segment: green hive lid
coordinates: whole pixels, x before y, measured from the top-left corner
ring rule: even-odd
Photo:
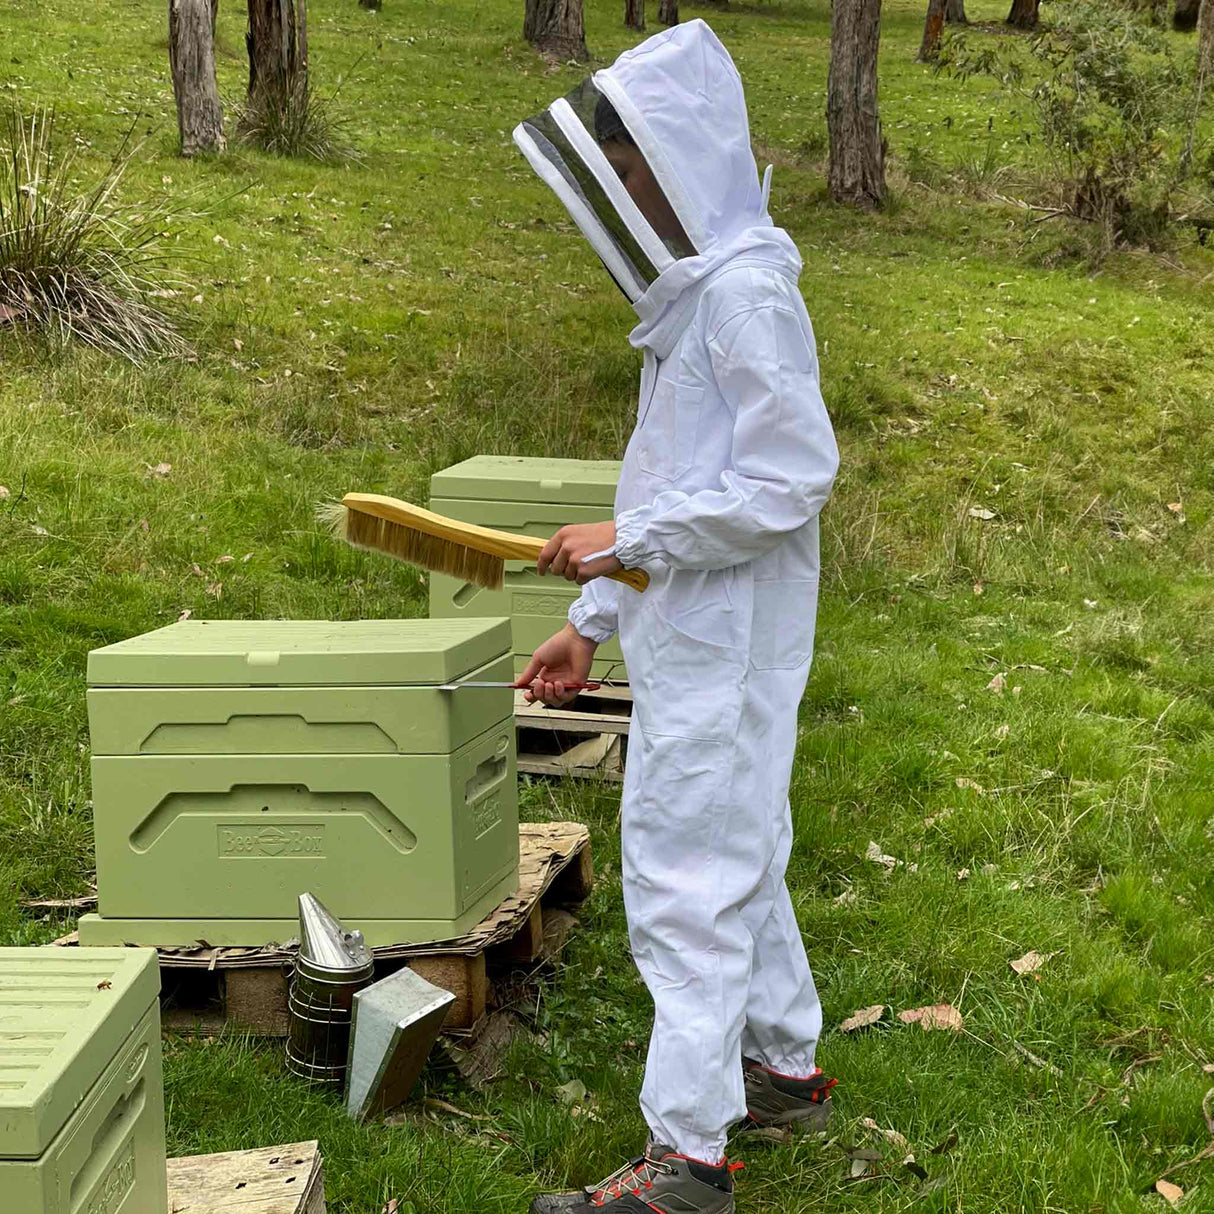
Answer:
[[[0,947],[0,1158],[38,1158],[62,1128],[158,996],[160,982],[155,949],[104,948],[28,948]]]
[[[431,481],[431,498],[548,503],[567,505],[613,506],[621,466],[619,462],[497,456],[478,456],[433,475]]]
[[[510,620],[489,618],[460,620],[377,620],[334,622],[300,621],[185,621],[94,651],[88,657],[89,686],[434,685],[457,679],[511,650]]]

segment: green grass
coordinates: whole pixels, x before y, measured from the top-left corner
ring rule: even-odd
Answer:
[[[1029,198],[1043,166],[1028,113],[977,79],[961,85],[916,64],[923,5],[887,1],[880,77],[894,201],[883,215],[857,216],[827,202],[822,168],[829,6],[814,2],[699,10],[727,40],[746,79],[755,141],[777,165],[772,209],[797,239],[844,468],[824,525],[825,594],[792,796],[799,834],[788,878],[827,1011],[821,1063],[840,1078],[838,1142],[741,1143],[740,1210],[1129,1211],[1164,1206],[1143,1191],[1210,1140],[1200,1110],[1214,1056],[1214,387],[1212,254],[1183,232],[1165,256],[1120,251],[1091,273],[1092,234],[989,199],[990,190]],[[415,571],[342,551],[316,532],[313,503],[352,488],[424,497],[430,472],[476,452],[618,457],[632,421],[638,360],[625,341],[630,315],[556,204],[509,144],[509,128],[579,79],[575,69],[549,70],[520,43],[521,5],[397,3],[372,16],[350,0],[312,0],[311,67],[322,92],[336,88],[363,161],[343,168],[277,160],[237,148],[221,160],[177,160],[162,4],[141,0],[74,6],[0,0],[0,91],[25,107],[54,102],[62,131],[80,147],[79,176],[102,169],[135,112],[145,141],[123,187],[133,215],[162,197],[187,202],[176,239],[195,361],[133,368],[85,349],[56,350],[0,333],[0,680],[0,940],[38,944],[66,929],[18,909],[20,898],[79,893],[92,867],[83,669],[88,650],[178,618],[423,615],[426,584]],[[636,1105],[650,1008],[628,957],[619,882],[616,793],[579,784],[524,788],[527,815],[585,820],[595,836],[599,886],[558,975],[532,996],[538,1043],[515,1049],[505,1077],[482,1097],[434,1067],[430,1090],[487,1122],[434,1115],[360,1128],[285,1076],[277,1044],[167,1041],[170,1147],[175,1154],[320,1138],[332,1211],[371,1214],[400,1196],[419,1214],[521,1211],[537,1186],[595,1180],[640,1146],[644,1131]],[[850,1184],[841,1145],[866,1140],[863,1117],[901,1132],[940,1187],[924,1198],[889,1146],[895,1180]],[[946,1000],[966,1016],[960,1036],[898,1025],[843,1036],[839,1021],[869,1003],[907,1008]],[[240,6],[219,14],[221,90],[238,97],[244,76]],[[588,4],[589,46],[606,60],[630,43],[614,4]],[[1190,1210],[1214,1209],[1214,1162],[1177,1171]],[[573,1078],[590,1088],[595,1116],[572,1118],[554,1091]],[[1030,949],[1054,954],[1035,982],[1007,966]],[[863,858],[870,840],[906,863],[890,874]],[[971,18],[997,21],[1005,0],[970,0]],[[956,1149],[929,1154],[954,1129]]]

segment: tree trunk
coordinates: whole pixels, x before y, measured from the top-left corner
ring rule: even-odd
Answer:
[[[829,186],[832,199],[868,209],[881,205],[887,192],[884,171],[885,142],[882,135],[878,111],[877,63],[880,32],[880,0],[834,0],[832,12],[831,55],[828,82],[827,118],[830,147]]]
[[[250,102],[256,96],[271,104],[284,106],[294,91],[306,89],[307,75],[306,0],[247,0],[248,18],[246,42],[249,58],[249,76],[248,95]]]
[[[177,110],[181,154],[187,156],[206,151],[222,152],[226,146],[222,109],[217,88],[213,40],[215,0],[169,0],[168,8],[170,65]]]
[[[1039,5],[1041,0],[1013,0],[1012,6],[1007,19],[1007,24],[1018,29],[1033,29],[1038,25]]]
[[[645,25],[644,0],[625,0],[625,27],[639,31],[644,31]]]
[[[661,0],[659,11],[659,20],[663,25],[672,26],[679,24],[679,17],[678,0]]]
[[[938,59],[941,37],[946,18],[946,9],[948,0],[929,0],[924,32],[918,58],[919,62],[930,62]]]
[[[968,24],[968,19],[965,11],[964,0],[947,0],[946,6],[945,17],[946,23],[951,24]]]
[[[589,58],[585,42],[582,0],[526,0],[524,28],[524,38],[540,52],[553,55],[563,60],[575,59],[582,62]]]
[[[1202,7],[1202,0],[1176,0],[1173,18],[1173,26],[1175,30],[1183,32],[1190,32],[1197,28],[1199,20],[1199,14]]]

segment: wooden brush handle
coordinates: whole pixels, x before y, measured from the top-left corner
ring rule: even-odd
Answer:
[[[534,537],[505,532],[451,519],[402,501],[383,495],[352,493],[342,498],[345,507],[481,552],[503,558],[535,562],[548,542]],[[649,575],[642,569],[624,569],[606,576],[642,593],[649,585]]]

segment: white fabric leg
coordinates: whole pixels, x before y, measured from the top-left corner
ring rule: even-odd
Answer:
[[[715,1164],[723,1157],[727,1128],[744,1115],[745,1102],[740,1063],[741,1035],[749,986],[753,938],[742,918],[741,907],[755,892],[755,874],[765,868],[761,839],[735,821],[726,744],[647,735],[635,718],[631,728],[622,819],[623,886],[633,956],[654,1000],[655,1016],[641,1098],[642,1109],[653,1138],[691,1157]]]
[[[783,847],[768,872],[759,893],[743,910],[743,917],[754,938],[751,977],[742,1042],[742,1054],[780,1073],[796,1077],[808,1077],[815,1071],[815,1052],[822,1025],[822,1010],[784,878],[788,849]],[[791,828],[785,836],[791,843]]]

